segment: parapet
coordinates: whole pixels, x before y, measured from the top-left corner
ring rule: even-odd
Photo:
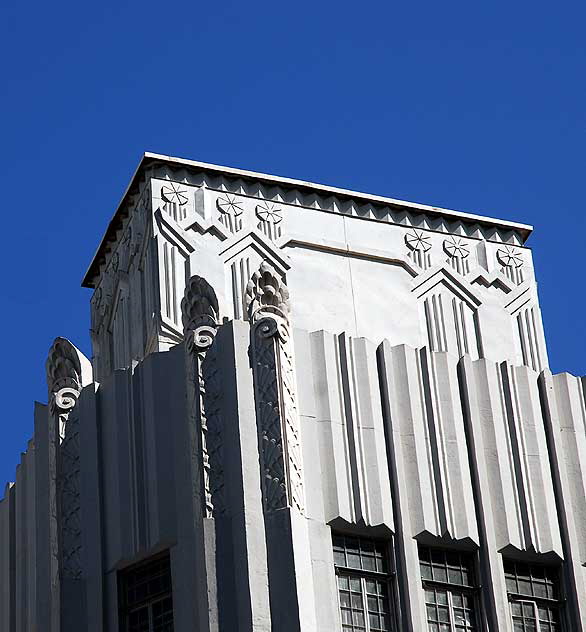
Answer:
[[[548,362],[530,250],[524,245],[533,228],[526,225],[290,179],[148,153],[142,159],[82,282],[95,290],[91,302],[94,371],[99,380],[117,368],[130,367],[152,352],[168,349],[182,340],[181,301],[187,281],[194,273],[206,278],[216,290],[221,313],[230,319],[246,320],[245,289],[251,275],[265,260],[285,279],[293,297],[291,308],[293,327],[309,330],[324,329],[416,347],[428,346],[431,350],[526,365],[539,372]]]

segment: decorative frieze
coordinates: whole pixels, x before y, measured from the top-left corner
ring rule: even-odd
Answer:
[[[219,324],[219,308],[216,294],[208,282],[196,274],[189,279],[181,305],[183,326],[187,357],[188,379],[188,398],[189,414],[194,413],[199,431],[199,441],[193,436],[191,449],[195,462],[201,464],[202,495],[204,515],[209,518],[223,513],[225,506],[223,490],[224,484],[222,446],[222,421],[219,401],[221,392],[216,361],[216,353],[213,344]]]
[[[183,167],[180,171],[169,165],[161,165],[158,170],[157,177],[166,178],[180,177],[186,185],[204,187],[219,194],[229,193],[258,200],[257,205],[267,202],[277,205],[287,205],[326,211],[354,217],[358,217],[420,229],[443,233],[454,234],[519,246],[523,244],[524,236],[518,230],[478,222],[474,216],[464,216],[448,211],[442,216],[442,209],[434,209],[420,205],[388,200],[382,198],[370,201],[360,198],[357,194],[355,198],[329,191],[315,191],[258,181],[200,170],[186,171]]]
[[[246,303],[251,329],[251,345],[259,441],[264,505],[267,513],[290,505],[303,513],[304,507],[301,448],[300,443],[292,344],[290,338],[290,315],[289,292],[283,280],[267,262],[263,262],[248,284],[246,294]]]

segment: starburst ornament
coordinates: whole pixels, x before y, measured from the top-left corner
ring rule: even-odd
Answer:
[[[464,240],[458,237],[452,236],[444,241],[444,249],[448,255],[453,258],[459,258],[463,259],[467,257],[470,253],[469,246]]]
[[[263,221],[270,222],[274,224],[279,223],[282,219],[282,210],[274,204],[270,202],[266,202],[256,206],[256,214],[259,219]]]
[[[170,183],[163,185],[161,189],[161,194],[164,200],[169,203],[176,204],[180,206],[186,205],[189,199],[187,189],[182,188],[177,183],[171,182]]]
[[[405,241],[408,247],[413,250],[416,251],[426,252],[431,249],[431,240],[429,236],[422,231],[414,229],[405,235]]]
[[[226,195],[217,198],[216,205],[218,209],[221,213],[235,217],[239,216],[243,211],[243,207],[241,202],[233,195],[226,194]]]
[[[497,251],[497,259],[503,266],[513,268],[520,268],[523,264],[523,257],[520,251],[510,246],[504,246]]]

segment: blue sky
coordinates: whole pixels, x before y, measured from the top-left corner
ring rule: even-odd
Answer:
[[[3,225],[1,322],[4,335],[2,374],[4,409],[0,447],[0,480],[10,480],[33,427],[33,400],[46,401],[44,364],[49,346],[56,335],[67,336],[89,356],[89,291],[80,287],[81,278],[142,152],[146,150],[267,172],[534,224],[533,247],[552,369],[586,374],[586,351],[584,279],[586,95],[585,3],[497,2],[486,3],[304,2],[292,3],[258,2],[13,3],[2,7],[0,41],[1,78],[0,123]]]

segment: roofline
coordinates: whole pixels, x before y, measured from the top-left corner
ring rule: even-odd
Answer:
[[[109,235],[113,229],[122,207],[133,185],[147,158],[147,152],[145,152],[141,158],[117,206],[114,214],[109,222],[107,227],[87,269],[82,280],[81,287],[93,288],[91,281],[93,269],[97,262],[99,255],[106,243]]]
[[[99,255],[106,243],[118,218],[122,207],[141,170],[148,161],[157,160],[172,164],[191,167],[206,171],[275,184],[283,185],[289,188],[312,190],[317,192],[402,208],[409,210],[415,210],[437,216],[449,217],[510,230],[514,230],[520,233],[524,244],[534,229],[531,225],[493,218],[459,211],[376,195],[290,178],[207,163],[150,152],[145,152],[136,168],[130,181],[102,238],[82,281],[82,287],[92,287],[91,278]]]

